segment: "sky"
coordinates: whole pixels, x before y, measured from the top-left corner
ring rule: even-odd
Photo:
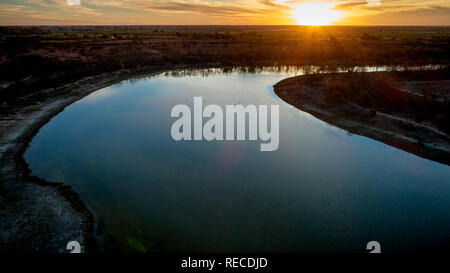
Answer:
[[[355,25],[450,25],[450,0],[343,0],[337,1],[323,0],[155,0],[0,0],[0,25],[159,25],[252,25],[256,24],[269,25],[314,24]],[[314,20],[318,18],[323,20]]]

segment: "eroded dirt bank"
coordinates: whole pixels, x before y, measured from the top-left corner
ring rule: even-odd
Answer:
[[[64,253],[69,252],[66,248],[68,242],[74,240],[80,242],[83,251],[98,251],[100,246],[94,235],[95,225],[95,218],[87,206],[76,192],[69,186],[57,181],[48,182],[36,177],[32,176],[23,155],[31,140],[43,125],[69,105],[97,90],[126,79],[142,76],[148,76],[169,70],[190,68],[181,66],[177,67],[155,67],[132,71],[125,70],[82,79],[73,83],[63,86],[33,93],[27,97],[22,98],[26,107],[18,106],[7,114],[1,116],[0,123],[0,252],[25,252]]]
[[[422,157],[450,165],[449,108],[450,83],[448,79],[448,68],[442,71],[404,72],[339,73],[335,74],[309,75],[299,76],[283,80],[274,86],[275,93],[286,102],[303,111],[307,112],[324,121],[358,135],[366,136]]]

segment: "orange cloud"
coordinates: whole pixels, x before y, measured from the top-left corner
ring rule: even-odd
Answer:
[[[81,6],[67,6],[67,0],[4,0],[0,5],[0,24],[103,24],[295,24],[296,22],[292,17],[292,13],[301,3],[318,1],[334,4],[334,9],[342,12],[344,16],[336,24],[450,24],[450,2],[446,0],[381,0],[381,5],[371,5],[366,2],[371,0],[340,0],[336,1],[326,0],[226,0],[218,1],[202,0],[82,0]],[[435,19],[431,19],[434,13]],[[417,17],[413,18],[412,14]]]

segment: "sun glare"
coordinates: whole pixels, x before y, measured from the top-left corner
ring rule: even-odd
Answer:
[[[342,12],[333,9],[334,5],[333,4],[317,2],[309,2],[296,6],[292,12],[292,17],[297,20],[299,24],[304,25],[327,25],[337,20],[342,17]]]

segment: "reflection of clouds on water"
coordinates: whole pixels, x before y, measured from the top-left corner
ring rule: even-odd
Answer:
[[[82,103],[93,103],[106,99],[115,95],[118,93],[118,89],[112,88],[113,87],[108,87],[94,92],[79,102]]]
[[[81,0],[67,0],[67,5],[72,6],[80,6],[81,4]]]

